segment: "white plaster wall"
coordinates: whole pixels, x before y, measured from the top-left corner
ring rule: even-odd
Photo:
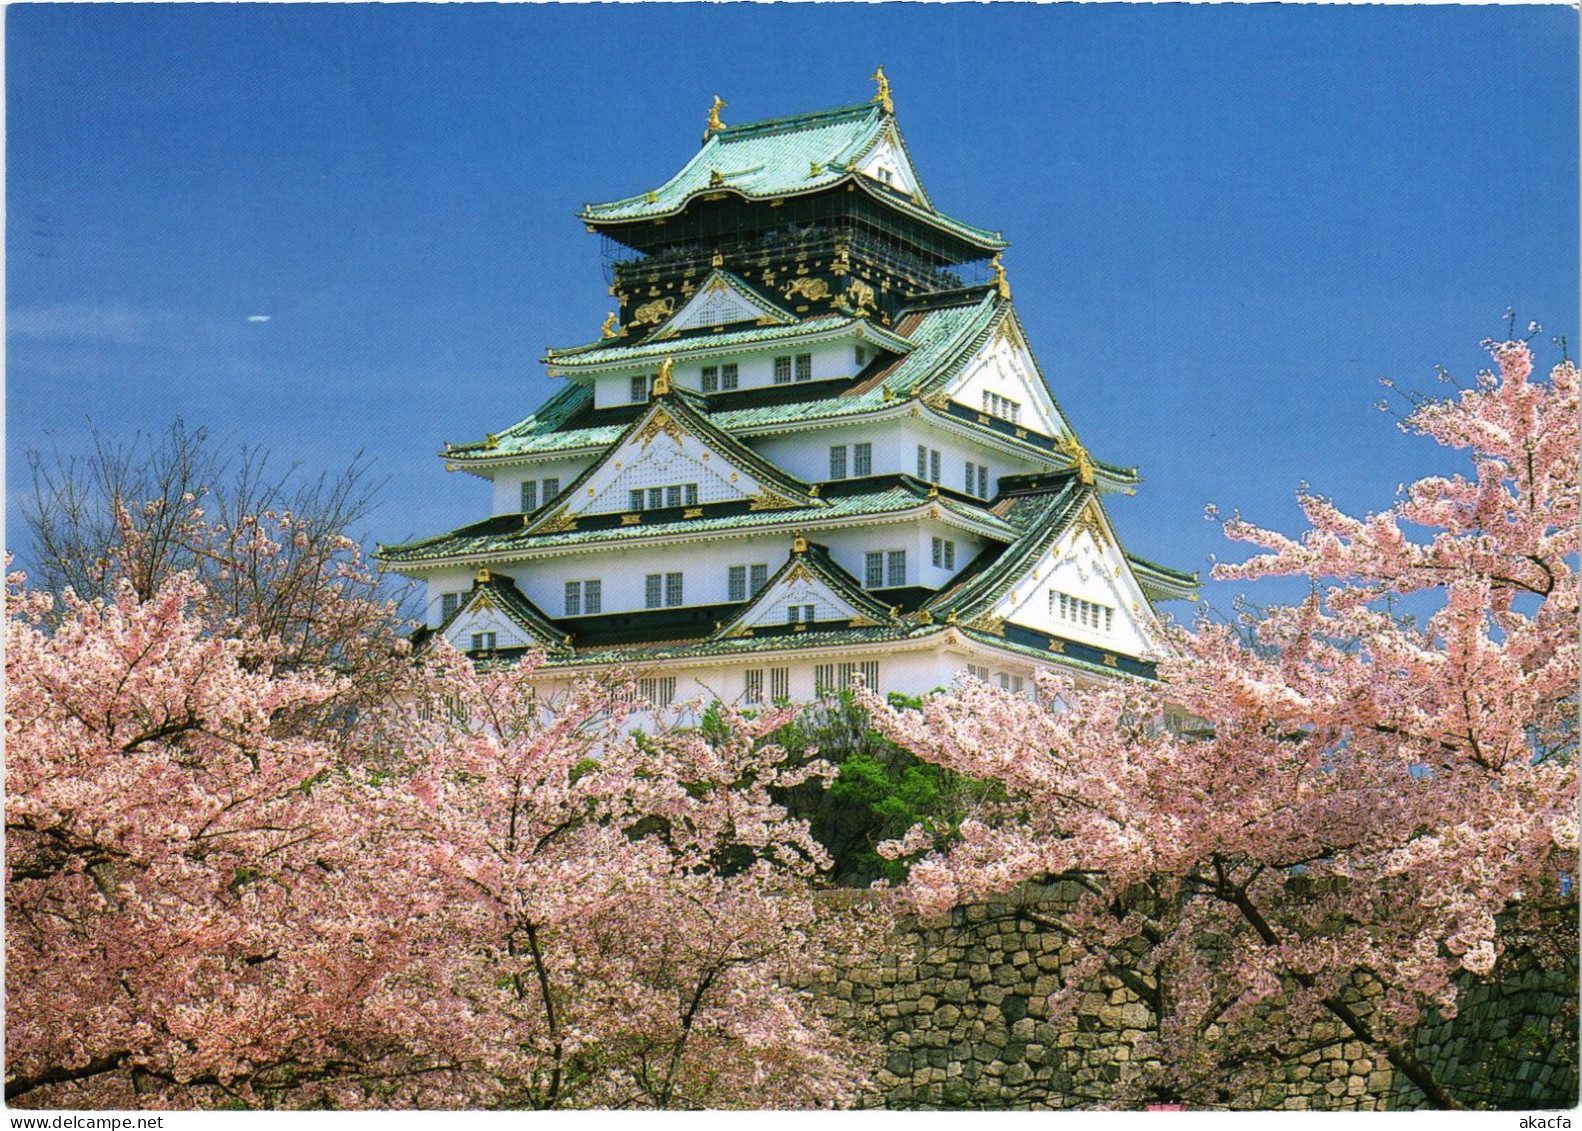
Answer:
[[[496,632],[496,647],[501,649],[528,645],[534,643],[511,619],[498,609],[491,608],[486,610],[472,610],[458,617],[444,634],[446,638],[453,646],[465,651],[471,647],[471,636],[475,633]]]
[[[855,359],[856,335],[851,334],[841,338],[812,344],[787,342],[773,349],[686,356],[675,360],[671,379],[677,386],[693,390],[701,390],[701,370],[706,365],[716,366],[728,363],[738,364],[738,390],[773,386],[773,361],[774,357],[812,353],[812,381],[854,376],[858,369]],[[658,361],[593,377],[595,407],[600,408],[631,404],[631,378],[638,375],[651,376],[658,372]],[[678,342],[678,347],[696,347],[696,340]],[[870,344],[868,351],[871,358],[874,348]]]
[[[524,480],[540,481],[539,505],[547,501],[543,496],[542,481],[550,477],[558,477],[562,490],[589,465],[587,459],[548,459],[525,466],[499,470],[494,476],[491,515],[520,514],[521,486]]]
[[[739,500],[756,494],[763,488],[756,478],[719,457],[691,434],[683,434],[679,440],[662,431],[643,445],[631,444],[612,453],[612,458],[593,475],[570,503],[572,513],[616,513],[630,511],[630,489],[693,483],[698,484],[698,505]]]

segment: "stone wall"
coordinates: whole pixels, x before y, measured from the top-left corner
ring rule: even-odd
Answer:
[[[1148,1066],[1137,1051],[1155,1023],[1151,1010],[1132,992],[1106,976],[1084,985],[1076,1010],[1052,1022],[1046,1004],[1075,958],[1060,935],[1014,916],[1015,907],[1029,905],[1025,897],[961,908],[947,927],[901,929],[888,949],[852,964],[815,989],[827,1010],[879,1041],[885,1050],[869,1106],[890,1108],[1011,1109],[1139,1107],[1150,1100]],[[1531,972],[1512,985],[1474,987],[1456,1021],[1424,1026],[1418,1052],[1448,1084],[1467,1087],[1478,1072],[1493,1080],[1477,1094],[1493,1107],[1570,1107],[1576,1096],[1575,1009],[1565,1018],[1566,977]],[[1425,1098],[1377,1053],[1341,1031],[1337,1022],[1333,1031],[1314,1029],[1311,1052],[1239,1084],[1218,1106],[1243,1109],[1395,1110],[1422,1106]],[[1059,894],[1051,890],[1033,908],[1048,910]],[[1506,1048],[1508,1062],[1491,1063],[1493,1047]],[[1569,973],[1570,1002],[1576,995],[1575,969]]]

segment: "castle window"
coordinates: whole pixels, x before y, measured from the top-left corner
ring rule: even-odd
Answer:
[[[542,490],[543,502],[547,504],[560,494],[560,481],[558,477],[550,477],[543,480]]]
[[[778,667],[769,669],[770,681],[770,693],[772,701],[781,701],[789,699],[789,668]]]
[[[976,478],[976,464],[971,461],[967,461],[965,465],[965,491],[969,494],[975,494]]]
[[[864,583],[866,588],[875,589],[884,587],[884,554],[880,552],[867,552],[865,556],[865,574]]]
[[[837,695],[848,688],[856,677],[860,676],[865,686],[871,690],[878,690],[878,661],[873,661],[820,664],[815,666],[815,694],[822,698]]]
[[[798,605],[792,604],[787,606],[787,614],[786,623],[794,625],[800,623],[811,625],[816,622],[816,606],[812,604]]]
[[[1012,423],[1017,423],[1019,419],[1020,404],[992,392],[984,391],[983,396],[984,412]]]
[[[650,378],[646,376],[633,376],[630,380],[630,391],[629,400],[637,404],[648,400],[650,393]]]
[[[739,380],[739,366],[735,363],[728,363],[721,366],[721,381],[723,390],[734,390],[738,388]]]
[[[564,615],[570,617],[581,616],[582,589],[580,581],[567,581],[564,586]]]
[[[987,467],[983,465],[979,465],[977,473],[978,475],[978,489],[977,494],[981,497],[986,498],[990,497],[988,486],[988,471]]]
[[[887,552],[886,558],[887,570],[887,584],[890,588],[906,585],[906,550],[894,550]]]
[[[661,608],[663,604],[663,574],[647,574],[645,580],[645,607],[651,609]]]
[[[701,390],[705,393],[710,393],[718,391],[719,385],[719,366],[704,366],[701,370]]]
[[[602,584],[599,579],[581,581],[567,581],[564,587],[564,596],[565,616],[593,615],[602,612]]]
[[[872,474],[872,443],[858,443],[853,445],[854,464],[853,473],[855,477],[864,477]]]
[[[917,445],[917,477],[927,482],[939,483],[941,460],[940,452],[936,449],[930,449],[923,445]]]
[[[454,592],[441,594],[441,619],[447,619],[454,615],[460,606],[460,601],[462,594]]]
[[[665,606],[670,607],[683,605],[683,574],[679,572],[670,572],[665,575]]]
[[[778,385],[792,382],[792,359],[789,355],[773,358],[773,382]]]
[[[1051,616],[1065,623],[1104,633],[1113,631],[1114,608],[1051,589],[1049,597]]]
[[[495,650],[496,646],[497,634],[491,631],[471,634],[471,651],[479,651]]]
[[[944,568],[948,570],[954,570],[956,558],[955,555],[955,543],[951,540],[946,540],[944,544]]]
[[[767,582],[767,564],[758,563],[750,565],[733,565],[728,568],[728,600],[735,602],[744,601],[760,592]],[[752,583],[749,591],[749,578]]]
[[[861,345],[856,345],[854,352],[854,358],[856,366],[859,370],[866,366],[868,359],[868,352],[865,346]]]
[[[682,505],[682,490],[680,485],[672,485],[665,488],[667,507],[678,507]]]
[[[997,673],[999,685],[1002,689],[1017,695],[1022,695],[1024,687],[1024,678],[1018,675],[1014,675],[1004,672]]]
[[[847,458],[848,450],[846,445],[836,445],[829,448],[829,476],[832,480],[847,478]]]
[[[764,695],[764,669],[745,669],[744,674],[744,701],[751,704],[763,703]]]
[[[665,707],[674,703],[676,688],[676,676],[645,678],[639,680],[639,696],[654,707]]]
[[[644,491],[640,488],[634,488],[629,490],[629,509],[635,511],[642,510],[644,505]]]
[[[987,683],[991,674],[986,666],[982,666],[969,663],[966,667],[967,674],[971,677]]]
[[[520,510],[525,514],[536,510],[538,506],[538,493],[539,487],[537,481],[528,480],[522,482],[520,486]]]
[[[812,354],[797,354],[795,358],[795,381],[808,381],[812,379]]]
[[[953,541],[936,537],[932,539],[932,565],[953,570],[955,566],[955,545]]]

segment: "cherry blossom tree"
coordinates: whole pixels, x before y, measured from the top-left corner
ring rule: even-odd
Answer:
[[[170,578],[145,601],[125,584],[114,601],[82,601],[68,591],[58,607],[9,578],[6,635],[6,1097],[9,1102],[111,1107],[203,1101],[255,1104],[362,1060],[379,1040],[360,1001],[401,955],[402,901],[366,879],[372,862],[351,830],[376,817],[379,800],[349,789],[328,747],[278,724],[332,700],[342,689],[336,676],[273,670],[267,641],[214,634],[194,612],[206,595],[191,577]]]
[[[628,680],[578,680],[550,696],[535,690],[531,676],[540,658],[483,672],[442,642],[427,657],[410,704],[381,718],[392,771],[411,774],[422,818],[400,832],[435,898],[417,949],[429,957],[391,987],[410,1015],[425,1019],[409,1036],[430,1061],[480,1066],[465,1082],[468,1106],[723,1107],[833,1106],[853,1099],[872,1053],[836,1032],[799,989],[828,960],[883,924],[819,912],[813,881],[828,859],[801,821],[790,821],[769,795],[827,769],[815,761],[790,770],[783,752],[763,739],[790,717],[783,709],[748,719],[724,707],[702,727],[633,730],[634,688]],[[426,1106],[450,1106],[457,1099],[434,1091],[418,1097]]]
[[[1060,880],[1073,899],[1062,913],[1030,907],[1024,913],[1067,937],[1082,955],[1057,999],[1069,1006],[1082,978],[1106,973],[1138,994],[1158,1016],[1156,1093],[1221,1103],[1274,1062],[1312,1050],[1319,1021],[1344,1040],[1365,1041],[1439,1107],[1461,1102],[1413,1053],[1412,1028],[1429,1008],[1454,1016],[1459,979],[1494,974],[1512,932],[1575,953],[1577,851],[1576,726],[1578,667],[1578,372],[1568,360],[1537,381],[1526,343],[1492,344],[1497,370],[1449,400],[1419,398],[1403,426],[1470,457],[1474,474],[1418,480],[1390,510],[1358,520],[1310,493],[1299,498],[1311,530],[1297,540],[1234,519],[1225,532],[1264,551],[1215,575],[1240,581],[1282,575],[1308,579],[1311,597],[1240,627],[1205,623],[1177,635],[1178,654],[1161,663],[1161,687],[1126,681],[1091,687],[1046,677],[1039,707],[970,681],[958,695],[932,697],[919,712],[897,711],[868,696],[876,729],[943,767],[1007,786],[945,846],[916,829],[889,851],[913,861],[908,892],[922,913],[938,917],[954,905],[1033,880]],[[1392,600],[1434,601],[1421,620],[1397,615]],[[1165,725],[1185,711],[1199,726]]]
[[[325,707],[344,702],[347,677],[282,656],[282,639],[223,614],[197,579],[177,572],[145,596],[124,582],[112,600],[54,599],[10,578],[6,629],[7,1101],[52,1106],[829,1106],[851,1099],[868,1054],[833,1029],[796,986],[818,971],[822,956],[862,938],[816,906],[812,880],[827,861],[802,822],[789,821],[768,794],[822,768],[789,769],[762,736],[785,721],[781,712],[750,720],[726,712],[704,728],[632,734],[630,681],[580,681],[549,697],[533,691],[536,660],[482,673],[445,645],[393,669],[399,681],[336,727],[322,725]]]

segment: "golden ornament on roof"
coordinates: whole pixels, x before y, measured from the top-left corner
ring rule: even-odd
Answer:
[[[886,114],[894,114],[893,101],[891,95],[891,85],[884,72],[881,64],[870,78],[879,85],[873,101],[879,103]]]
[[[619,335],[620,327],[615,312],[607,312],[607,316],[601,327],[601,336],[606,339],[613,338]]]
[[[714,132],[726,128],[720,116],[720,110],[727,107],[728,103],[723,100],[716,94],[713,98],[713,103],[708,112],[706,131],[704,137],[705,141]]]
[[[673,362],[672,358],[666,357],[660,363],[659,370],[653,382],[652,395],[657,397],[670,394],[672,390]]]
[[[808,543],[802,534],[798,533],[793,539],[792,548],[792,554],[803,554],[807,552],[808,548]]]
[[[1005,269],[1002,262],[1000,253],[996,252],[989,263],[993,273],[993,284],[1001,298],[1008,299],[1012,296]]]

